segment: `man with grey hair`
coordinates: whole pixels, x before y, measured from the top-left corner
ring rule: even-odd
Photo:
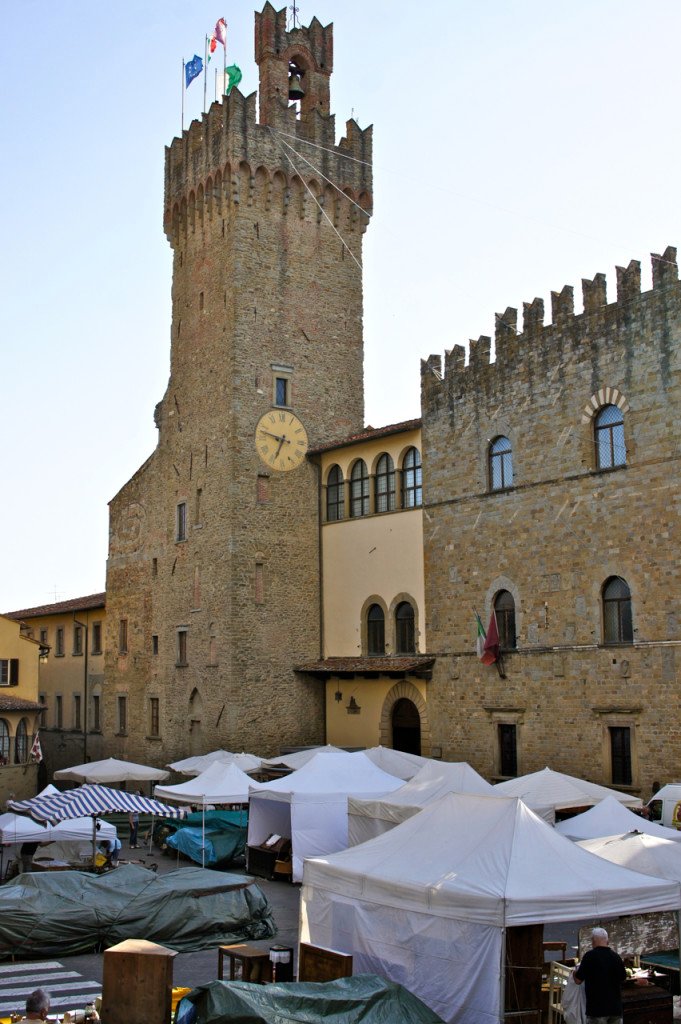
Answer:
[[[25,1021],[45,1021],[48,1015],[50,1007],[50,996],[44,989],[39,988],[30,993],[26,1001],[26,1014],[21,1024]]]
[[[581,962],[573,972],[573,978],[577,984],[585,983],[586,1003],[586,1017],[590,1024],[620,1024],[622,1017],[621,985],[627,976],[623,961],[609,946],[608,932],[602,928],[594,928],[592,934],[592,949],[586,952]]]

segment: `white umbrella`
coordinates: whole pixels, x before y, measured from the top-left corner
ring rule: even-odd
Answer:
[[[162,769],[158,769],[113,758],[109,758],[104,760],[83,764],[60,770],[54,773],[55,779],[101,784],[105,785],[116,782],[139,781],[160,781],[168,778],[169,772]]]

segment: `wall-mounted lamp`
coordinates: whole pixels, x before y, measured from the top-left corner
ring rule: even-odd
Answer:
[[[341,702],[343,698],[343,693],[339,690],[337,690],[334,695],[336,702]]]
[[[361,708],[357,703],[354,696],[351,696],[349,703],[346,709],[348,714],[360,714]]]

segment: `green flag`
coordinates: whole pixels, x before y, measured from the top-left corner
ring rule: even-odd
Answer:
[[[224,70],[227,76],[227,84],[225,94],[229,95],[233,87],[239,84],[242,79],[242,70],[236,65],[231,65]]]

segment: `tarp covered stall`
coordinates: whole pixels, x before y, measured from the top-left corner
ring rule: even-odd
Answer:
[[[263,785],[250,778],[234,764],[228,764],[215,760],[204,772],[186,782],[171,786],[156,786],[154,790],[155,799],[168,800],[202,806],[247,803],[249,799],[249,790],[257,791]]]
[[[210,810],[204,813],[191,814],[178,828],[166,837],[165,845],[183,854],[198,863],[209,867],[228,862],[244,854],[247,836],[247,812]]]
[[[128,938],[144,938],[182,952],[213,947],[219,944],[269,938],[275,933],[269,902],[251,878],[190,867],[161,876],[136,865],[123,865],[115,871],[99,876],[76,871],[66,871],[53,874],[23,874],[0,888],[0,959],[70,955],[103,944],[109,946]]]
[[[292,839],[292,881],[302,881],[302,859],[345,849],[348,843],[348,795],[379,797],[399,787],[402,781],[380,770],[362,753],[320,753],[297,771],[251,790],[248,838],[248,847],[261,845],[272,833]]]
[[[628,809],[612,797],[607,797],[587,811],[556,824],[555,829],[571,839],[594,839],[602,837],[620,835],[634,831],[654,836],[681,844],[681,832],[648,820]]]
[[[190,776],[197,776],[201,774],[215,762],[226,764],[234,764],[244,772],[250,772],[258,770],[262,763],[262,759],[252,754],[244,752],[236,753],[220,749],[203,755],[197,755],[169,764],[168,767],[179,774]]]
[[[306,861],[301,894],[301,940],[352,954],[356,971],[376,973],[404,985],[449,1022],[488,1024],[501,1018],[504,983],[504,938],[507,927],[675,909],[681,905],[681,886],[632,872],[593,856],[554,831],[518,799],[450,793],[382,836],[342,852]]]
[[[626,806],[641,806],[641,800],[612,789],[552,770],[547,767],[543,770],[499,783],[493,788],[499,796],[518,797],[541,817],[553,824],[557,811],[593,805],[610,796]]]
[[[610,862],[647,875],[681,882],[681,844],[652,835],[631,832],[622,835],[583,840],[576,844],[582,848]]]
[[[229,1021],[247,1021],[251,1024],[298,1024],[302,1021],[312,1024],[332,1021],[336,1024],[442,1024],[441,1019],[412,994],[400,986],[374,976],[364,975],[323,983],[296,983],[257,985],[244,982],[215,982],[195,988],[179,1003],[177,1019],[178,1024],[225,1024]]]
[[[168,771],[113,758],[109,758],[102,760],[83,764],[59,770],[54,773],[54,779],[103,784],[109,784],[117,782],[138,781],[156,781],[167,779],[169,775]]]
[[[348,837],[350,846],[356,845],[384,833],[449,792],[475,793],[493,795],[495,789],[464,761],[456,763],[428,760],[409,782],[380,800],[369,800],[351,796],[348,801]]]

